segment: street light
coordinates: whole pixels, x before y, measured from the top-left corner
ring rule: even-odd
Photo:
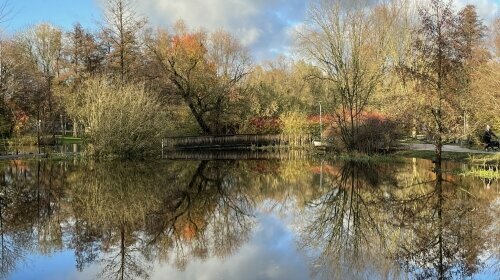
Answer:
[[[320,142],[322,142],[322,112],[321,101],[317,102],[319,103],[320,121]]]
[[[40,147],[41,136],[40,138],[41,122],[40,118],[37,122],[37,140],[38,150],[38,154],[42,153],[41,152]]]

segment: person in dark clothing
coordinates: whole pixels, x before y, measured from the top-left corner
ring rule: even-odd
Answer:
[[[485,150],[489,149],[490,148],[499,148],[500,146],[499,142],[491,139],[494,137],[497,137],[491,129],[489,125],[488,126],[487,124],[486,129],[483,135],[483,142],[486,146],[485,145]]]

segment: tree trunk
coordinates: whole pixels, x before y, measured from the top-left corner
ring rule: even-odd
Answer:
[[[186,103],[187,102],[190,109],[193,115],[203,131],[204,134],[210,134],[213,132],[203,118],[203,115],[199,112],[196,109],[192,101],[187,98],[185,98]]]

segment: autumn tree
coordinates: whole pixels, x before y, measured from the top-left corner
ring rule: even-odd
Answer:
[[[487,63],[481,65],[471,73],[471,87],[472,97],[469,105],[474,109],[470,116],[474,118],[470,122],[474,121],[475,126],[471,126],[471,130],[479,131],[482,133],[486,124],[488,124],[495,129],[500,128],[500,117],[498,114],[498,108],[500,108],[500,63],[497,61],[490,61]]]
[[[249,76],[249,82],[252,90],[250,94],[252,99],[249,103],[250,111],[255,115],[266,117],[273,117],[294,110],[298,110],[310,114],[318,101],[324,98],[322,82],[314,79],[309,79],[312,73],[319,75],[317,68],[303,60],[294,61],[283,57],[279,57],[272,61],[266,62],[256,67]]]
[[[471,93],[472,74],[478,67],[487,62],[489,54],[484,45],[483,42],[486,35],[486,26],[483,24],[476,11],[476,7],[472,5],[466,5],[458,14],[457,31],[458,47],[461,55],[463,66],[463,71],[461,74],[461,95],[459,104],[462,111],[463,119],[463,136],[468,135],[470,131],[469,128],[470,121],[469,120],[470,114],[474,114],[474,107],[469,105],[476,103],[472,100],[476,98]]]
[[[69,68],[67,76],[74,80],[80,80],[86,76],[99,73],[103,63],[103,54],[102,47],[96,39],[94,35],[88,31],[77,22],[70,31],[66,32],[65,36],[66,40],[66,44],[64,46],[64,52]]]
[[[241,110],[246,113],[242,116],[245,121],[244,127],[239,131],[245,133],[278,133],[286,130],[287,121],[294,119],[292,116],[300,116],[304,118],[299,122],[306,123],[308,116],[319,114],[318,102],[327,99],[322,81],[308,78],[314,73],[319,74],[318,68],[311,64],[303,60],[295,60],[281,56],[273,60],[264,62],[254,68],[248,77],[247,82],[249,88],[244,97],[244,102],[241,103]],[[301,131],[306,135],[310,133],[309,129]]]
[[[233,126],[236,121],[234,118],[235,114],[231,105],[240,98],[243,88],[242,82],[250,68],[250,60],[246,50],[230,35],[222,31],[209,34],[200,31],[192,33],[182,30],[173,35],[168,34],[165,30],[160,30],[148,40],[148,47],[156,62],[160,80],[164,81],[164,86],[172,85],[171,90],[181,98],[188,107],[204,134],[219,134],[227,132],[226,128]]]
[[[15,119],[15,109],[14,105],[12,101],[13,93],[13,78],[12,69],[14,62],[9,54],[9,49],[11,44],[8,40],[0,39],[0,134],[2,138],[10,137],[14,131]]]
[[[498,15],[489,28],[489,34],[492,40],[486,41],[491,44],[483,47],[491,57],[487,61],[480,63],[475,63],[473,69],[469,69],[467,73],[470,73],[470,85],[471,97],[468,103],[471,107],[470,112],[470,130],[483,132],[486,123],[497,129],[500,127],[500,117],[498,114],[500,95],[500,62],[497,60],[500,55],[500,18]]]
[[[0,135],[3,137],[7,137],[11,135],[13,131],[14,121],[14,115],[12,111],[12,108],[9,104],[10,95],[7,93],[7,78],[9,74],[9,69],[6,64],[7,59],[6,53],[4,49],[8,41],[1,37],[0,42]],[[4,1],[0,6],[0,24],[4,23],[7,19],[10,13],[10,6],[9,1]]]
[[[460,76],[463,65],[461,60],[460,43],[456,34],[457,18],[453,11],[451,2],[445,2],[441,0],[432,0],[429,5],[419,8],[420,22],[413,50],[413,60],[406,71],[417,83],[418,92],[425,96],[426,102],[423,108],[426,114],[431,114],[433,121],[433,127],[428,127],[434,140],[437,161],[440,162],[444,137],[459,128],[461,112],[456,104],[457,98],[457,92],[456,85],[459,84]]]
[[[228,128],[234,133],[236,128],[235,125],[241,122],[239,112],[238,103],[246,92],[246,85],[242,82],[250,70],[251,64],[251,59],[249,53],[242,46],[237,39],[223,30],[219,30],[210,34],[208,40],[207,45],[208,63],[214,67],[215,74],[212,88],[207,90],[211,91],[214,98],[212,108],[209,117],[210,122],[212,123],[213,131],[217,134],[229,133]]]

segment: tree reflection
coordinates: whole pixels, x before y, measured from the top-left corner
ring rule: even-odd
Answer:
[[[68,177],[72,187],[72,207],[75,221],[71,244],[75,251],[77,269],[83,269],[87,264],[99,261],[104,266],[100,276],[107,279],[125,279],[148,278],[147,272],[151,266],[141,255],[142,246],[146,242],[142,236],[141,232],[144,225],[144,218],[147,214],[159,201],[160,187],[163,181],[159,172],[155,171],[153,167],[142,163],[127,162],[119,165],[109,162],[105,163],[87,163]]]
[[[390,181],[394,179],[387,175],[391,172],[383,173],[372,165],[356,162],[345,162],[337,174],[333,174],[334,180],[329,190],[321,196],[308,203],[307,215],[310,219],[301,236],[302,247],[313,252],[320,248],[320,253],[312,253],[312,272],[322,279],[345,279],[350,278],[355,279],[366,278],[367,265],[370,261],[378,259],[373,251],[382,246],[386,248],[383,236],[384,225],[380,223],[380,213],[376,211],[381,197],[383,197],[382,190],[376,187],[383,181]]]
[[[63,177],[65,164],[49,164],[39,161],[26,162],[20,161],[13,161],[5,167],[0,170],[0,273],[4,278],[10,273],[29,251],[35,248],[45,255],[62,248],[62,228],[60,223],[63,219],[59,205],[60,200],[64,193],[65,187]]]
[[[73,191],[72,205],[75,215],[75,226],[72,244],[75,251],[78,269],[83,269],[86,263],[91,263],[99,259],[104,265],[101,277],[123,279],[147,278],[153,261],[157,258],[168,260],[171,256],[179,268],[184,268],[190,258],[205,258],[211,255],[222,257],[229,255],[247,239],[251,229],[250,214],[252,210],[252,203],[242,186],[243,182],[234,173],[229,162],[195,162],[190,165],[175,163],[159,168],[144,164],[130,163],[117,165],[108,163],[89,165],[70,177]],[[105,253],[99,257],[99,249]]]
[[[381,171],[375,167],[349,163],[345,163],[340,169],[329,191],[309,203],[305,213],[310,219],[302,232],[300,242],[305,251],[311,258],[312,273],[321,278],[336,279],[355,278],[374,279],[399,278],[408,273],[419,279],[444,279],[475,275],[484,265],[480,258],[491,249],[498,248],[498,242],[494,242],[493,248],[487,248],[492,220],[488,210],[493,198],[463,178],[459,178],[443,173],[441,166],[434,166],[434,173],[425,170],[420,174],[413,169],[406,168]],[[381,177],[381,174],[395,174],[392,176]],[[395,267],[394,262],[400,265]]]
[[[6,277],[31,250],[44,254],[50,254],[67,246],[75,251],[76,268],[80,271],[91,264],[102,264],[101,278],[129,279],[148,278],[153,263],[158,257],[167,260],[170,256],[179,268],[184,268],[190,258],[225,257],[231,254],[248,239],[253,224],[251,215],[254,204],[249,194],[248,180],[239,175],[237,164],[223,161],[209,162],[171,162],[159,165],[128,162],[118,164],[114,162],[82,162],[75,168],[66,162],[35,161],[31,162],[15,161],[1,169],[0,180],[0,273]],[[69,236],[69,242],[65,245],[63,235]]]
[[[291,161],[216,161],[118,162],[12,161],[0,168],[0,274],[6,278],[26,256],[34,253],[50,255],[62,250],[74,250],[76,266],[79,272],[91,266],[100,268],[99,277],[105,279],[147,279],[156,262],[168,263],[184,270],[192,260],[214,258],[222,259],[234,254],[250,237],[256,220],[252,215],[257,211],[283,215],[295,215],[299,225],[290,228],[299,230],[298,240],[303,250],[311,260],[311,270],[315,277],[328,279],[365,278],[399,278],[409,273],[411,277],[441,279],[474,275],[482,269],[487,255],[499,252],[494,188],[484,188],[482,182],[450,175],[427,161],[414,161],[409,164],[370,164],[355,162]],[[444,171],[454,167],[444,165]]]
[[[148,218],[149,223],[147,229],[151,237],[150,243],[153,250],[163,259],[173,258],[177,267],[182,269],[186,266],[189,256],[204,259],[212,255],[219,257],[224,257],[231,254],[248,239],[252,226],[251,215],[253,207],[253,203],[249,196],[245,187],[245,181],[235,174],[232,162],[216,161],[212,162],[202,161],[198,166],[190,181],[187,185],[176,185],[171,188],[169,195],[165,197],[158,210],[150,214]]]
[[[423,199],[413,201],[404,205],[404,213],[399,217],[402,228],[410,234],[412,238],[405,238],[406,242],[401,243],[394,257],[419,279],[446,279],[470,276],[476,273],[483,265],[480,254],[492,248],[485,247],[489,238],[488,226],[492,223],[491,217],[488,213],[488,207],[490,198],[481,196],[477,189],[459,180],[452,180],[443,174],[441,166],[438,162],[434,169],[435,177],[433,184],[434,188],[429,191],[427,196]],[[421,207],[416,207],[416,204],[421,204]],[[400,205],[397,210],[402,211]]]

